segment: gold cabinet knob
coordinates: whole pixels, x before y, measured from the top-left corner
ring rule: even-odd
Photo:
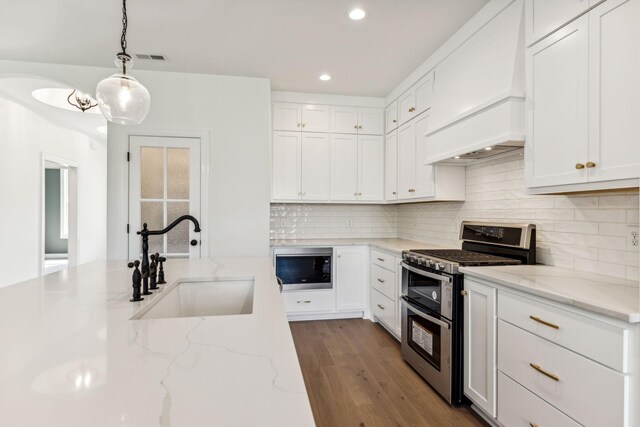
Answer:
[[[305,123],[302,123],[302,128],[303,128],[307,125]]]
[[[576,162],[575,169],[580,170],[585,168],[585,165],[581,163],[577,163]]]
[[[362,126],[360,125],[359,124],[358,129],[362,129]]]
[[[395,195],[398,193],[395,191],[393,191],[392,194]]]
[[[410,107],[408,111],[411,112],[415,111],[415,108],[414,107]]]
[[[393,123],[397,123],[397,120],[395,119],[392,120]]]
[[[358,129],[358,125],[354,125],[354,129]]]
[[[383,310],[385,309],[385,306],[380,304],[377,304],[378,307]]]
[[[301,123],[297,123],[297,127],[301,127]]]
[[[460,294],[463,296],[466,296],[468,293],[469,292],[465,290],[461,290]]]
[[[586,167],[589,168],[595,168],[596,166],[597,165],[593,162],[590,162],[590,161],[586,163]]]
[[[412,193],[416,191],[415,189],[408,189],[408,192]]]

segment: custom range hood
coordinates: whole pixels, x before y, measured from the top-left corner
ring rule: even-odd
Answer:
[[[464,42],[455,51],[436,66],[432,105],[428,128],[423,137],[427,138],[427,156],[424,163],[455,163],[466,164],[473,160],[481,159],[521,148],[525,140],[524,46],[523,21],[523,0],[492,2],[495,15],[489,22]]]

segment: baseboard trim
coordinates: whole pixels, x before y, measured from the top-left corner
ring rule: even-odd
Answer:
[[[501,426],[497,421],[497,420],[489,415],[483,410],[476,405],[472,403],[469,408],[480,418],[484,421],[489,425],[493,427],[501,427]]]

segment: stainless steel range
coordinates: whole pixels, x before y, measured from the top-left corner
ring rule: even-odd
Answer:
[[[463,221],[461,225],[460,238],[463,242],[462,249],[414,249],[403,252],[402,273],[402,357],[452,405],[462,404],[464,400],[462,389],[463,371],[463,298],[462,293],[464,289],[463,274],[458,272],[458,267],[523,264],[535,264],[535,224],[505,224]]]

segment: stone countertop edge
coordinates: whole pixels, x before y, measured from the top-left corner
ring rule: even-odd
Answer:
[[[609,317],[629,323],[640,323],[640,283],[628,280],[620,279],[602,275],[587,273],[565,268],[543,265],[519,265],[521,266],[461,267],[459,271],[467,275],[486,280],[502,286]]]
[[[113,426],[190,426],[206,425],[279,427],[284,426],[314,426],[314,418],[270,257],[237,257],[190,260],[170,259],[164,267],[168,283],[141,302],[131,303],[131,272],[124,261],[97,261],[0,289],[0,385],[0,426],[18,425]],[[251,279],[255,282],[252,314],[130,320],[132,316],[156,301],[178,278]]]

